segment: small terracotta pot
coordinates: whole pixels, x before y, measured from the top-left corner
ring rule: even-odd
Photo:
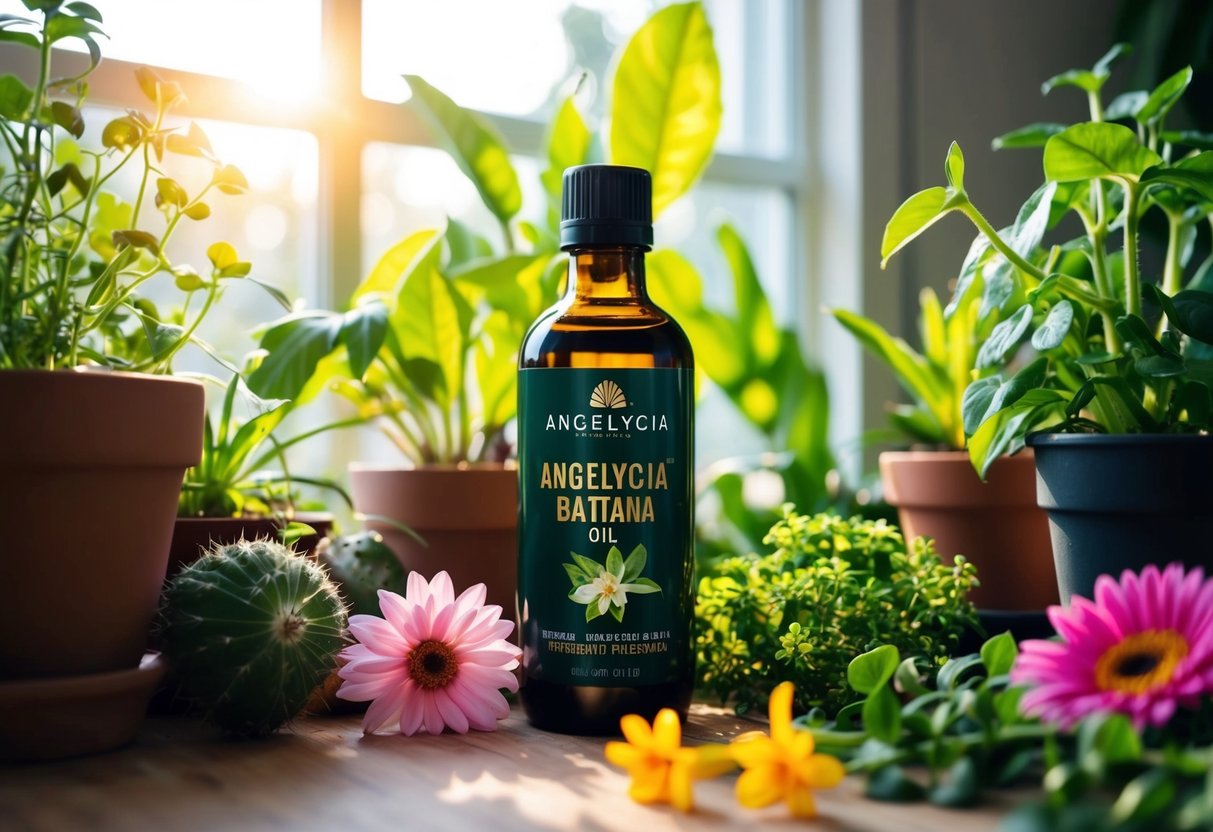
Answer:
[[[906,539],[921,536],[934,538],[937,551],[947,558],[960,553],[976,565],[980,584],[970,595],[977,607],[992,610],[1041,610],[1059,601],[1047,517],[1036,503],[1035,461],[1030,450],[995,461],[984,484],[974,472],[967,452],[910,451],[881,453],[880,466],[887,501],[897,507]]]
[[[231,544],[243,539],[270,538],[277,540],[281,524],[277,520],[266,518],[210,517],[178,517],[174,526],[166,577],[172,578],[184,566],[194,562],[209,548],[212,542]],[[293,543],[295,550],[310,558],[314,557],[314,551],[320,540],[328,534],[333,524],[332,516],[327,514],[300,513],[294,519],[314,528],[318,534],[303,536]]]
[[[178,379],[103,372],[0,371],[0,509],[0,568],[6,588],[5,611],[9,626],[0,627],[0,680],[93,674],[139,667],[162,584],[184,470],[200,461],[205,391],[200,383]]]
[[[350,468],[351,486],[355,508],[358,513],[388,517],[410,527],[427,542],[425,546],[390,524],[368,520],[367,527],[380,532],[407,569],[417,571],[428,579],[441,569],[449,572],[457,592],[477,582],[487,584],[487,603],[501,605],[505,619],[515,614],[517,539],[517,470],[493,463],[466,467],[430,466],[418,469],[380,468],[353,463]]]

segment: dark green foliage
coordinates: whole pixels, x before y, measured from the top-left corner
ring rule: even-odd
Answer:
[[[273,540],[241,541],[237,544],[215,547],[197,562],[182,570],[166,587],[161,612],[164,653],[179,678],[184,693],[198,704],[208,719],[230,735],[259,736],[274,731],[298,713],[314,689],[336,665],[335,656],[345,642],[346,610],[333,583],[321,568]]]
[[[317,551],[318,558],[328,569],[332,578],[339,583],[343,594],[352,614],[365,614],[378,615],[380,611],[377,593],[380,588],[404,595],[407,583],[406,570],[378,532],[368,530],[325,540]]]
[[[735,698],[739,711],[762,704],[773,687],[783,680],[794,681],[800,707],[822,707],[832,713],[854,699],[848,688],[847,667],[853,656],[879,644],[889,644],[940,663],[954,650],[964,629],[977,625],[975,611],[966,594],[975,582],[975,567],[958,555],[954,566],[943,564],[929,540],[916,540],[907,548],[899,530],[888,523],[828,515],[800,515],[789,505],[764,541],[775,549],[772,554],[731,557],[710,566],[700,581],[696,613],[697,680],[703,689],[726,700]]]

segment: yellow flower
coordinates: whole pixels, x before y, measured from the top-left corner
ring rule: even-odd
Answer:
[[[685,813],[693,808],[692,782],[696,779],[716,776],[734,768],[732,755],[726,746],[708,746],[684,749],[681,745],[681,726],[677,713],[668,707],[659,712],[651,727],[645,719],[637,715],[623,716],[620,725],[626,742],[613,741],[606,744],[605,754],[608,761],[627,770],[632,779],[628,795],[640,804],[669,803]]]
[[[782,799],[786,801],[792,814],[798,817],[811,817],[817,813],[812,789],[834,788],[846,776],[842,764],[833,756],[814,753],[814,742],[810,733],[793,728],[791,721],[794,685],[785,681],[775,688],[769,700],[770,736],[759,733],[748,734],[734,740],[730,747],[737,763],[744,769],[737,782],[736,791],[738,800],[744,807],[757,808],[768,806]]]

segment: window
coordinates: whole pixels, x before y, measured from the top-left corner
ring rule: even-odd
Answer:
[[[586,75],[581,92],[592,120],[602,117],[611,55],[660,4],[647,0],[532,0],[524,5],[485,0],[158,0],[94,0],[106,18],[103,62],[93,77],[90,100],[95,107],[145,106],[131,73],[141,63],[181,81],[190,99],[179,115],[201,121],[219,155],[242,167],[253,185],[249,196],[230,199],[215,215],[220,221],[184,244],[188,256],[201,261],[205,242],[224,235],[249,255],[257,276],[315,304],[341,304],[377,255],[408,232],[449,214],[489,233],[497,233],[471,187],[444,153],[432,147],[425,128],[398,103],[408,94],[401,73],[421,74],[461,104],[481,110],[498,126],[513,150],[523,188],[536,187],[544,125],[556,101]],[[698,265],[717,303],[728,304],[729,278],[714,239],[715,224],[726,216],[742,230],[779,315],[790,324],[804,300],[803,197],[801,110],[806,106],[794,57],[804,9],[794,0],[707,0],[725,85],[724,122],[715,158],[697,189],[670,209],[657,226],[658,244],[679,248]],[[242,297],[210,321],[209,339],[235,358],[254,346],[247,329],[276,312],[252,287],[238,287]],[[714,427],[701,433],[700,462],[759,447],[757,436],[739,441],[730,408],[710,399],[701,415]],[[379,454],[368,438],[336,437],[327,467],[337,471],[341,460]],[[24,59],[16,45],[0,44],[0,71],[21,71]],[[0,12],[26,13],[16,0],[0,0]],[[528,205],[541,205],[538,194],[527,194]],[[309,461],[330,453],[312,450]]]

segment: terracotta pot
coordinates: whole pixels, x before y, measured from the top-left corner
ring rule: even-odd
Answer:
[[[183,566],[194,562],[214,542],[226,544],[237,542],[242,538],[250,540],[263,537],[277,539],[280,527],[279,521],[267,518],[207,517],[178,517],[175,523],[171,543],[166,577],[173,577]],[[304,536],[293,543],[295,550],[310,558],[314,556],[314,550],[322,538],[328,534],[333,524],[332,516],[327,514],[299,513],[295,519],[312,527],[318,534]]]
[[[517,538],[517,470],[492,463],[468,467],[430,466],[418,469],[380,468],[355,463],[350,468],[351,486],[355,508],[360,514],[389,517],[410,527],[427,542],[425,546],[390,524],[368,520],[367,527],[379,531],[407,569],[418,571],[428,579],[441,570],[448,571],[458,592],[477,582],[484,582],[488,589],[487,603],[501,605],[507,618],[515,613]]]
[[[887,501],[897,507],[906,539],[921,536],[934,538],[937,550],[947,558],[960,553],[976,565],[981,586],[973,590],[970,597],[979,608],[994,610],[1040,610],[1059,601],[1047,517],[1036,503],[1035,461],[1030,450],[995,461],[984,484],[973,470],[967,452],[910,451],[881,453],[880,466]]]
[[[0,680],[106,673],[139,667],[164,576],[180,486],[186,469],[200,460],[204,406],[203,385],[181,379],[102,372],[0,371],[0,508],[0,568],[8,591],[5,602],[7,626],[0,627]]]

